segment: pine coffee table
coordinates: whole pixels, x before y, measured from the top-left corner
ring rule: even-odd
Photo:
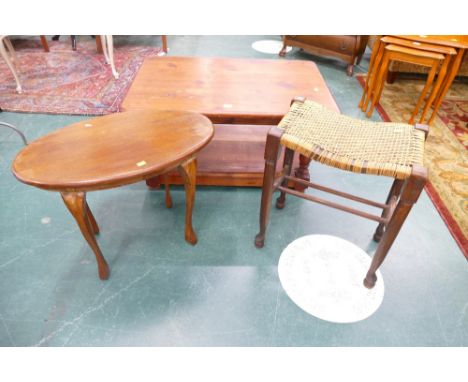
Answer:
[[[122,104],[122,110],[188,110],[206,115],[215,125],[215,134],[211,143],[198,154],[198,163],[197,184],[202,185],[231,186],[250,186],[261,187],[263,179],[265,142],[268,131],[273,125],[277,125],[289,109],[291,100],[297,96],[304,96],[317,102],[334,111],[339,111],[334,99],[314,62],[302,60],[253,59],[192,57],[176,57],[167,56],[146,59],[139,71]],[[295,158],[296,176],[307,179],[307,160]],[[184,180],[177,174],[172,172],[169,176],[169,183],[180,184]],[[158,186],[162,179],[154,179],[147,182],[149,186]],[[277,166],[278,173],[281,169],[281,165]]]
[[[99,228],[86,200],[86,192],[117,187],[147,179],[174,169],[178,170],[184,181],[186,197],[185,240],[192,244],[196,244],[197,238],[192,226],[192,210],[194,205],[197,167],[196,154],[211,141],[214,133],[213,125],[207,117],[196,113],[181,111],[146,111],[118,113],[79,122],[51,133],[29,144],[16,157],[12,166],[12,171],[16,178],[22,182],[42,189],[60,192],[66,206],[75,219],[84,237],[96,256],[99,277],[104,280],[109,277],[109,268],[95,239],[95,234],[99,234]],[[171,207],[169,189],[166,187],[166,206]]]

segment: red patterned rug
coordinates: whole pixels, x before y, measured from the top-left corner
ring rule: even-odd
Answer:
[[[120,78],[115,80],[111,72],[110,66],[105,64],[104,55],[96,52],[96,45],[94,41],[79,42],[77,51],[72,51],[70,42],[49,42],[50,52],[45,52],[38,41],[30,40],[13,41],[18,61],[17,66],[23,93],[17,94],[15,90],[16,86],[14,79],[5,62],[0,58],[0,106],[4,111],[39,113],[82,115],[99,115],[117,112],[135,76],[146,57],[152,57],[163,54],[161,48],[134,46],[119,46],[114,48],[114,62]]]
[[[429,181],[426,186],[426,191],[466,258],[468,259],[468,120],[468,84],[454,82],[446,96],[429,130],[429,134],[425,147],[424,163],[429,170]],[[384,121],[407,122],[424,85],[424,81],[401,79],[391,85],[385,84],[384,91],[376,109]],[[364,82],[364,76],[356,76],[362,86]]]

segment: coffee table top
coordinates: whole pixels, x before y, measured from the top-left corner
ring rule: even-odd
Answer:
[[[205,116],[191,112],[171,111],[146,111],[118,113],[79,122],[53,132],[29,144],[16,157],[12,166],[13,173],[20,181],[40,188],[63,191],[85,191],[110,188],[139,181],[171,169],[192,156],[210,142],[214,132],[212,124]]]
[[[288,110],[292,99],[297,96],[305,96],[335,111],[339,110],[315,63],[301,60],[272,60],[193,57],[158,57],[145,60],[136,77],[122,105],[122,110],[130,110],[150,108],[158,110],[189,110],[207,115],[214,123],[232,123],[277,124]]]

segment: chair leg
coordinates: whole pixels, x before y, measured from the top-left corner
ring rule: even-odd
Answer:
[[[423,189],[427,179],[427,171],[425,168],[418,166],[413,166],[412,174],[408,180],[397,205],[394,211],[372,260],[370,267],[364,280],[364,286],[368,288],[373,288],[377,280],[376,272],[383,262],[387,254],[399,232],[412,207],[417,201]]]
[[[165,203],[167,208],[172,208],[173,202],[172,204],[172,199],[170,193],[170,188],[169,179],[167,174],[166,174],[162,177],[164,178],[165,194]]]
[[[276,127],[272,127],[267,136],[265,151],[265,166],[262,191],[260,214],[260,230],[255,239],[255,246],[258,248],[262,248],[264,244],[266,229],[268,222],[271,205],[273,191],[273,187],[276,167],[277,162],[280,151],[280,140],[283,133],[283,130]]]
[[[393,183],[387,198],[386,203],[387,204],[389,204],[392,198],[395,197],[398,199],[401,193],[402,188],[404,184],[404,180],[395,179]],[[374,241],[379,242],[384,232],[385,225],[382,223],[380,223],[377,228],[375,232],[373,237]],[[382,213],[381,217],[385,217],[388,215],[389,209],[385,209]]]
[[[16,82],[16,90],[19,94],[20,93],[22,92],[22,88],[19,79],[18,75],[14,66],[11,60],[7,50],[5,47],[3,39],[0,39],[0,55],[2,56],[11,72],[13,75]]]
[[[293,161],[294,157],[294,152],[292,149],[286,148],[284,158],[284,162],[283,169],[284,175],[290,176],[289,175],[291,174]],[[285,205],[286,197],[286,193],[282,191],[276,202],[276,208],[281,209],[283,209]],[[287,187],[288,183],[288,179],[285,179],[282,183],[282,187]]]

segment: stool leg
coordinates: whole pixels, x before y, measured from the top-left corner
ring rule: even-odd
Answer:
[[[414,119],[415,117],[418,113],[421,105],[424,100],[426,94],[432,83],[434,79],[439,62],[435,62],[432,67],[427,79],[426,83],[422,91],[415,107],[411,115],[409,122],[409,124],[414,124]]]
[[[286,148],[284,158],[284,162],[283,169],[284,175],[290,176],[289,175],[291,174],[294,155],[294,151],[292,149]],[[285,205],[286,197],[286,193],[282,191],[276,202],[276,208],[281,209],[283,209]],[[288,183],[288,179],[284,179],[282,183],[282,187],[287,187]]]
[[[382,63],[374,86],[373,85],[374,90],[371,95],[372,99],[371,105],[367,113],[366,112],[366,117],[370,117],[373,113],[373,109],[380,99],[383,90],[384,84],[384,79],[388,70],[389,65],[390,61],[387,54],[384,54]]]
[[[412,207],[417,201],[422,191],[427,179],[427,171],[424,167],[414,166],[412,174],[408,180],[399,201],[383,235],[375,254],[374,255],[370,267],[364,280],[364,286],[368,288],[373,288],[377,280],[375,273],[383,262],[387,254],[399,232]]]
[[[404,184],[404,180],[395,179],[392,185],[385,204],[389,204],[392,198],[395,197],[399,197],[403,186]],[[377,228],[375,232],[373,237],[374,241],[379,242],[384,232],[385,227],[384,223],[380,223]],[[388,208],[382,212],[382,217],[386,217],[388,213]]]
[[[265,166],[262,191],[260,214],[260,230],[255,239],[255,245],[258,249],[264,246],[265,235],[268,222],[273,191],[273,186],[277,161],[280,151],[280,140],[283,130],[276,127],[272,127],[267,136],[265,151]]]
[[[196,158],[192,158],[179,166],[177,168],[184,180],[184,184],[186,196],[186,206],[185,229],[185,240],[194,246],[197,242],[197,238],[196,234],[193,229],[192,222],[192,213],[195,200],[196,184],[196,177],[197,165]]]

